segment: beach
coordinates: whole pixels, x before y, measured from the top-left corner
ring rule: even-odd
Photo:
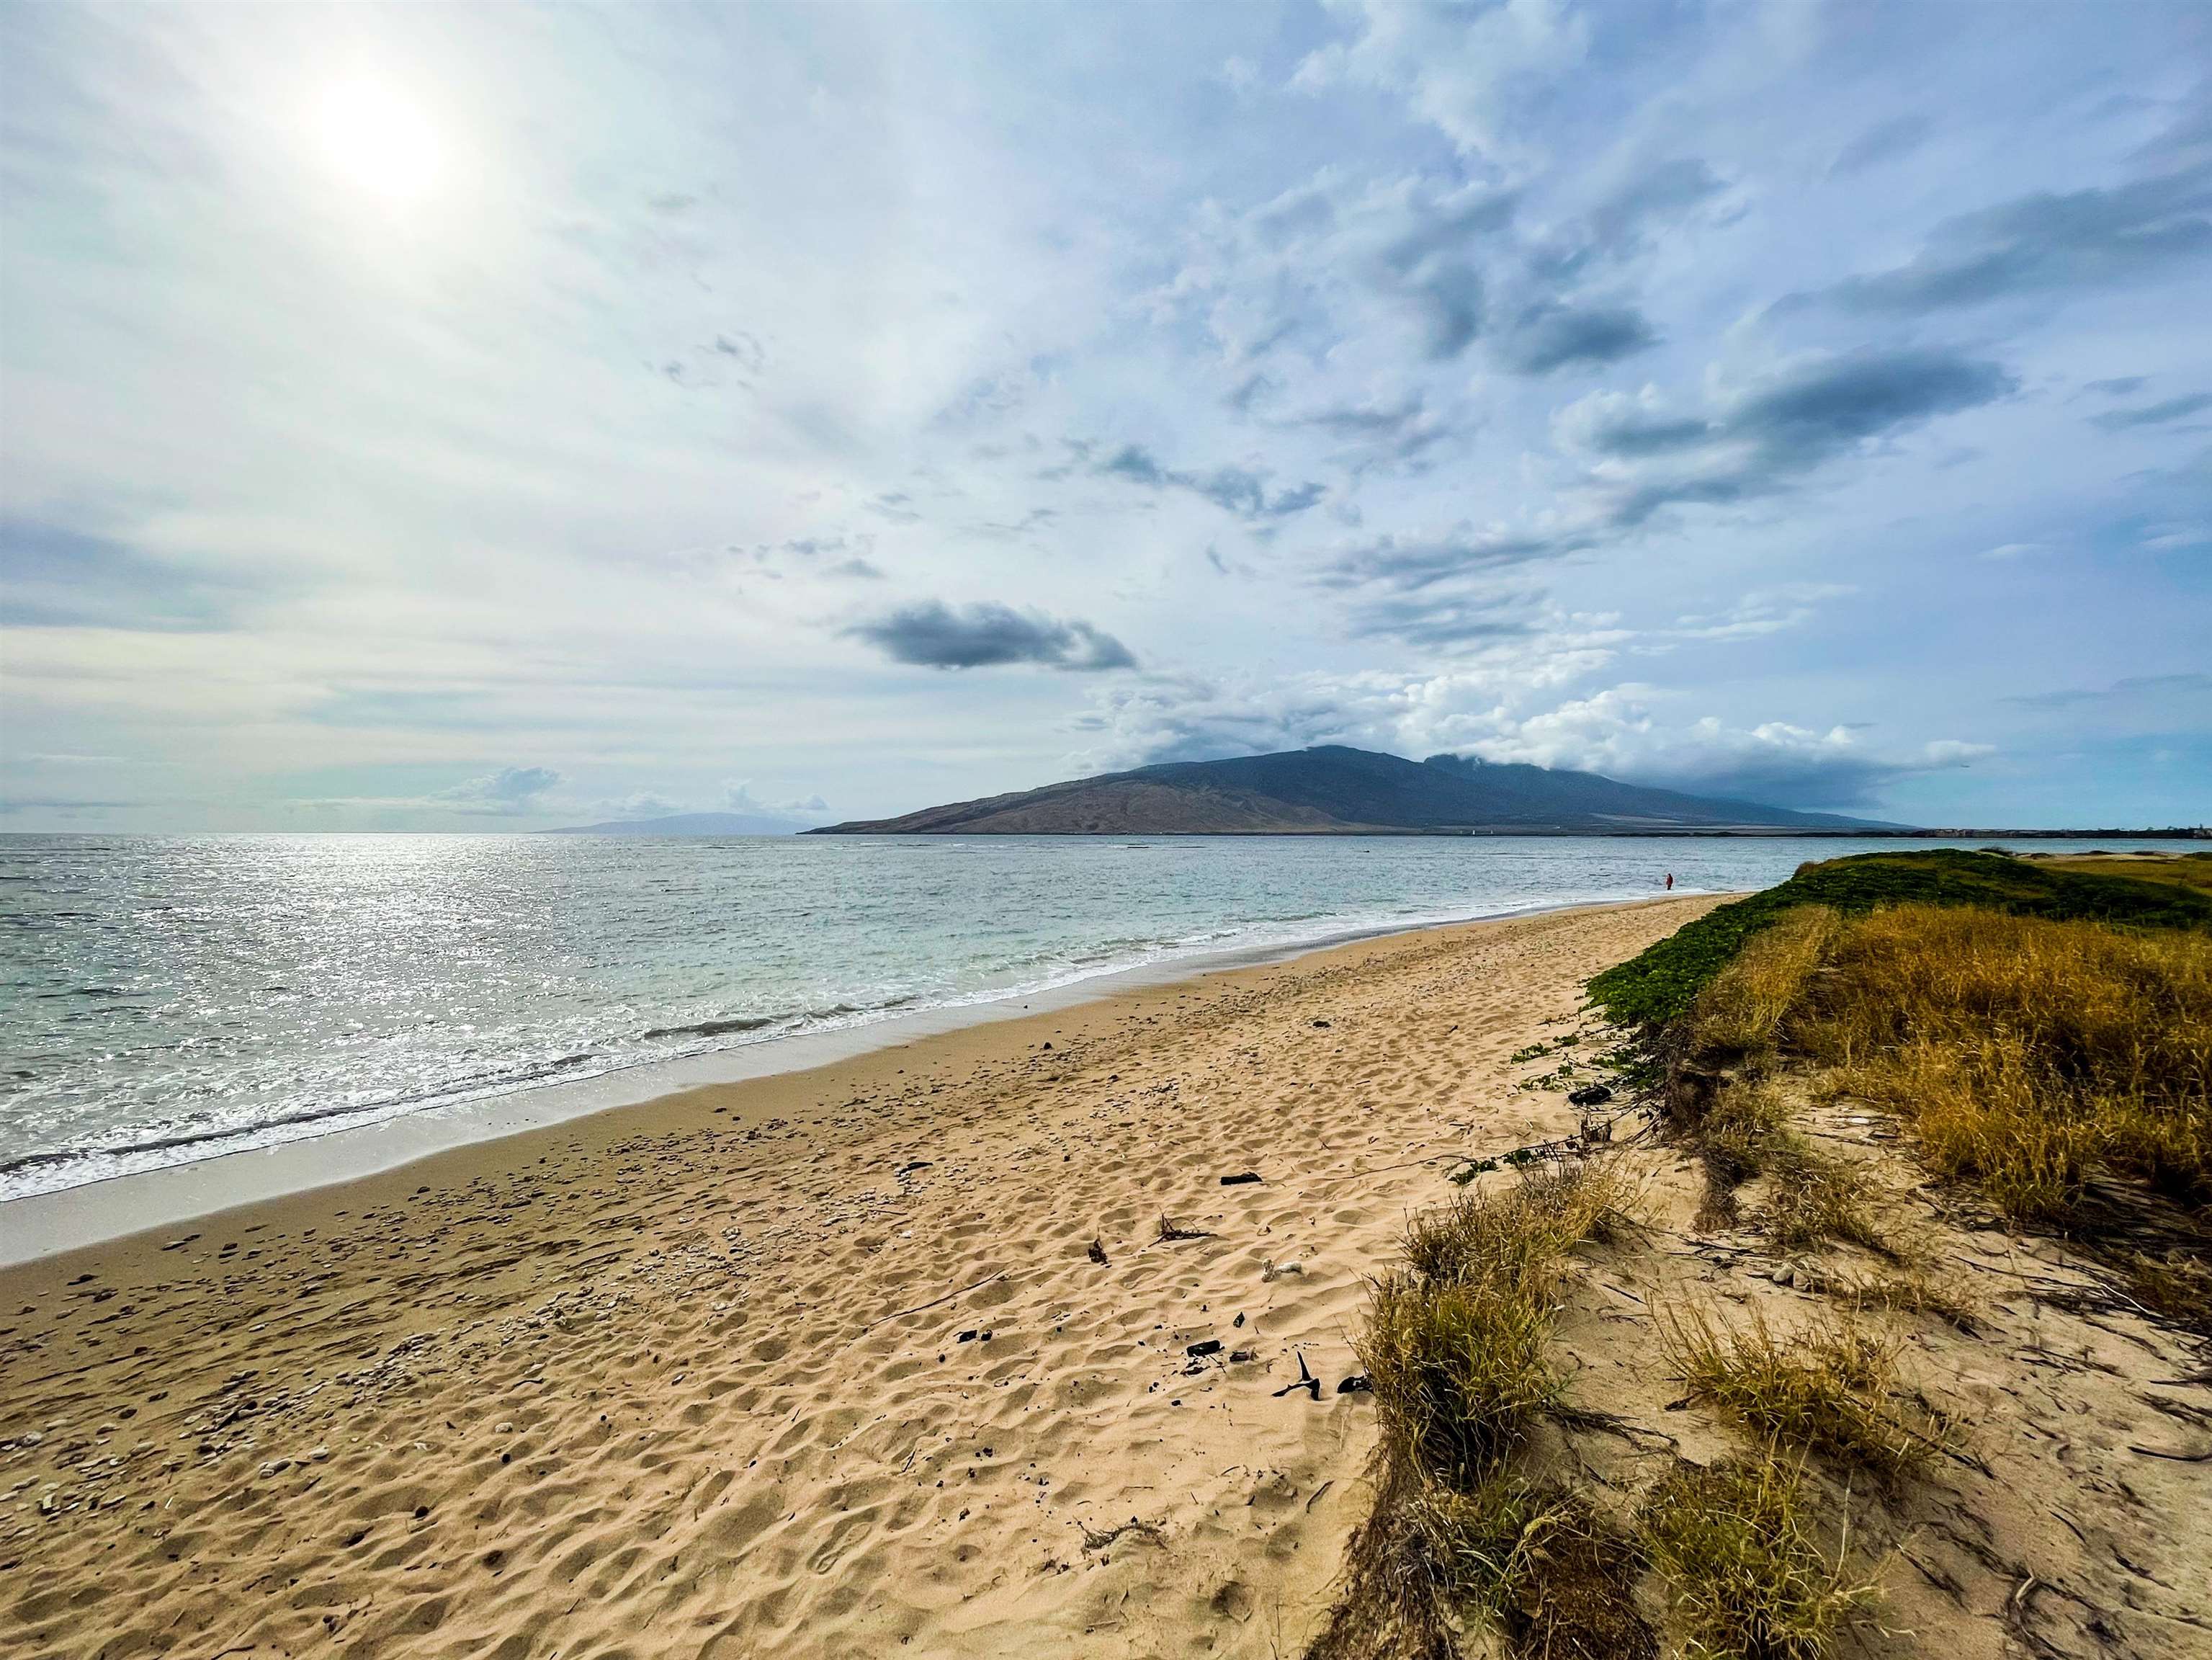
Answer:
[[[1409,1210],[1449,1195],[1448,1166],[1574,1128],[1561,1093],[1516,1089],[1516,1051],[1572,1029],[1584,981],[1717,903],[1689,897],[1401,933],[899,1045],[815,1070],[689,1091],[0,1273],[0,1650],[53,1655],[1001,1655],[1297,1652],[1323,1618],[1363,1492],[1374,1421],[1346,1340]]]

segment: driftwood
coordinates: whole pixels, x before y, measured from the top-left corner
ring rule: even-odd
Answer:
[[[1310,1391],[1310,1399],[1316,1402],[1320,1400],[1321,1388],[1320,1380],[1312,1375],[1301,1353],[1297,1354],[1300,1373],[1300,1378],[1273,1392],[1273,1398],[1280,1398],[1296,1390],[1304,1389]]]

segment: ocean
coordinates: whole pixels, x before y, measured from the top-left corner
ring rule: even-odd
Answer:
[[[393,836],[0,836],[0,1199],[17,1197],[575,1079],[829,1028],[867,1026],[905,1011],[980,1005],[1130,969],[1290,950],[1352,933],[1658,893],[1671,871],[1679,893],[1756,888],[1784,879],[1802,860],[1905,845],[1894,841],[1636,838],[701,838]]]

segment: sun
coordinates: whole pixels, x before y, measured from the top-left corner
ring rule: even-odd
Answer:
[[[364,77],[335,83],[324,94],[315,114],[325,157],[339,175],[361,190],[394,203],[413,202],[430,193],[439,179],[441,156],[437,132],[417,105],[387,82]]]

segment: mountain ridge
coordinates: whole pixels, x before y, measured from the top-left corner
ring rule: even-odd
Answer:
[[[807,834],[1120,835],[1143,834],[1622,834],[1656,830],[1778,831],[1893,830],[1900,826],[1623,783],[1596,774],[1442,754],[1420,761],[1340,745],[1215,761],[1166,763],[939,806],[883,819],[852,821],[818,828]]]

